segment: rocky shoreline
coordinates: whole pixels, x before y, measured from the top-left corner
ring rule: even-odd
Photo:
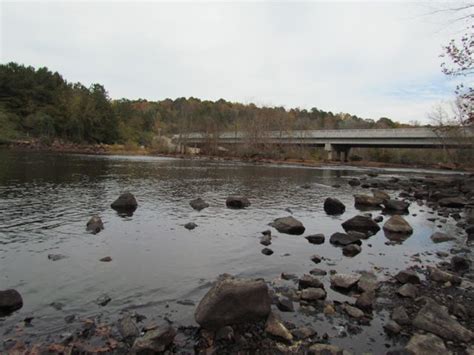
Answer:
[[[371,212],[346,217],[342,225],[345,232],[337,232],[328,237],[321,234],[305,235],[305,226],[293,216],[278,218],[268,224],[280,233],[302,236],[311,244],[331,243],[346,258],[356,257],[362,248],[370,247],[370,238],[382,229],[390,246],[402,243],[413,233],[413,229],[404,218],[408,213],[412,204],[426,208],[432,215],[433,221],[442,228],[449,220],[455,221],[457,228],[463,232],[457,235],[436,231],[431,237],[432,243],[443,243],[462,238],[462,247],[438,252],[431,263],[422,262],[420,254],[412,254],[412,266],[395,274],[377,274],[372,270],[341,273],[335,267],[310,269],[305,275],[292,275],[282,271],[279,280],[248,279],[222,274],[193,310],[197,326],[187,327],[179,326],[166,316],[162,324],[149,323],[145,315],[126,311],[113,323],[103,322],[100,317],[79,319],[77,328],[72,333],[51,335],[41,341],[22,338],[21,327],[28,327],[32,320],[26,318],[15,334],[4,334],[3,351],[13,354],[26,353],[46,353],[69,354],[89,353],[136,354],[165,353],[272,353],[345,354],[351,353],[333,342],[338,338],[350,335],[356,336],[372,326],[376,318],[384,320],[382,329],[393,344],[387,343],[385,354],[474,354],[474,277],[471,251],[474,240],[474,176],[452,176],[381,180],[373,173],[366,178],[348,180],[350,186],[366,188],[371,193],[354,195],[355,206],[362,211],[369,207]],[[336,320],[345,327],[336,336],[329,332],[318,333],[310,320],[302,325],[287,318],[288,314],[303,313],[309,320],[322,316],[326,319]],[[6,315],[22,308],[23,300],[16,290],[0,290],[0,311]],[[119,213],[128,215],[140,207],[132,193],[124,193],[110,206]],[[345,206],[340,200],[330,197],[320,202],[328,215],[345,215]],[[244,196],[229,196],[225,202],[228,209],[248,208],[252,202]],[[263,245],[262,254],[272,256],[272,230],[264,230],[256,246]],[[87,231],[94,234],[100,233],[104,226],[99,216],[93,216],[86,226]],[[190,201],[190,207],[200,211],[210,206],[205,200],[198,198]],[[331,298],[329,291],[344,295],[346,302]],[[324,255],[314,255],[310,258],[316,266],[324,259]],[[111,299],[103,297],[98,303],[105,306]]]

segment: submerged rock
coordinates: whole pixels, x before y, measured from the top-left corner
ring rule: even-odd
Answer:
[[[13,289],[8,289],[6,290],[0,291],[0,316],[4,314],[8,314],[13,312],[23,307],[23,301],[22,297],[18,291]]]
[[[266,283],[262,280],[252,280],[227,277],[217,282],[207,293],[200,302],[195,312],[195,316],[196,322],[206,329],[216,330],[228,325],[256,321],[266,319],[270,312],[271,301]]]
[[[362,249],[361,248],[359,245],[354,244],[351,244],[344,246],[342,250],[343,251],[343,255],[350,257],[352,257],[360,253]]]
[[[192,208],[198,211],[200,211],[210,206],[209,205],[209,204],[205,202],[202,198],[199,197],[190,201],[190,203],[189,203]]]
[[[325,238],[324,234],[313,234],[315,235],[310,235],[305,237],[305,239],[307,239],[309,243],[314,244],[322,244],[325,242]]]
[[[432,234],[430,238],[435,243],[441,243],[443,242],[455,240],[455,237],[453,237],[441,232],[436,232]]]
[[[189,230],[191,230],[195,229],[198,225],[196,223],[192,222],[189,222],[185,224],[184,227],[185,228]]]
[[[133,194],[129,192],[125,192],[120,195],[111,205],[111,206],[114,210],[121,211],[135,211],[137,208],[138,204]]]
[[[133,353],[139,355],[154,354],[163,352],[172,344],[174,339],[176,335],[176,330],[168,325],[146,332],[144,336],[136,339],[133,345],[132,350]]]
[[[86,229],[87,231],[93,234],[96,234],[103,230],[104,228],[103,222],[99,216],[94,216],[87,222]]]
[[[358,215],[342,223],[342,227],[347,231],[356,231],[366,233],[366,232],[377,233],[380,229],[376,222],[375,222],[369,217],[361,215]]]
[[[425,306],[419,311],[416,317],[413,321],[414,326],[425,331],[432,333],[448,340],[455,340],[468,343],[473,337],[473,333],[469,330],[465,328],[449,315],[447,308],[438,304],[431,299],[427,299]]]
[[[101,306],[105,306],[111,301],[111,297],[106,294],[104,294],[95,300],[96,304],[100,305]]]
[[[383,227],[384,231],[388,233],[401,234],[408,234],[408,235],[413,233],[413,229],[404,218],[399,215],[395,215],[390,218],[390,219],[386,221]]]
[[[338,199],[329,197],[324,202],[324,208],[325,212],[329,215],[339,215],[344,213],[345,211],[345,205],[340,201]]]
[[[226,200],[226,206],[229,208],[236,209],[240,209],[248,207],[252,204],[250,202],[247,197],[235,196],[229,196]]]
[[[263,248],[261,251],[261,253],[268,256],[273,254],[274,253],[273,250],[272,250],[268,248]]]
[[[270,225],[276,229],[281,233],[283,233],[297,235],[303,234],[305,230],[305,228],[302,223],[293,217],[291,216],[287,216],[289,217],[284,217],[275,219]]]
[[[267,234],[263,235],[260,239],[260,244],[264,245],[265,246],[271,245],[271,235]]]
[[[67,258],[67,256],[60,254],[48,254],[48,259],[54,261],[56,261],[61,260]]]

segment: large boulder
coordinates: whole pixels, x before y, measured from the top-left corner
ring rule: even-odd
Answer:
[[[345,211],[345,205],[340,201],[338,199],[329,197],[324,202],[324,208],[325,212],[329,215],[339,215],[344,213]]]
[[[337,232],[333,234],[332,234],[330,238],[330,243],[336,245],[345,246],[351,244],[356,244],[360,245],[361,243],[360,237],[359,237],[355,235]]]
[[[305,230],[305,228],[302,223],[293,217],[291,216],[287,216],[289,217],[284,217],[275,219],[270,225],[276,229],[281,233],[283,233],[297,235],[303,234]]]
[[[345,231],[356,231],[364,233],[370,232],[375,234],[381,229],[369,216],[358,215],[342,223],[342,227],[343,227]]]
[[[128,212],[128,211],[132,212],[136,210],[138,205],[137,201],[135,197],[132,193],[128,192],[125,192],[120,195],[111,205],[112,208],[117,211],[122,212],[120,211]]]
[[[198,211],[202,211],[201,210],[206,208],[209,207],[209,204],[205,202],[202,198],[199,197],[190,201],[190,203],[189,203],[192,208]]]
[[[0,292],[0,315],[4,314],[8,314],[16,310],[20,309],[23,305],[23,301],[22,297],[19,292],[13,289],[8,289]]]
[[[248,198],[240,196],[229,196],[226,200],[226,206],[229,208],[236,209],[240,209],[245,208],[250,206],[251,204]]]
[[[367,207],[379,207],[383,202],[383,200],[373,196],[361,194],[358,194],[354,195],[355,202],[355,206],[357,207],[361,206],[362,207],[366,206]]]
[[[253,280],[228,277],[218,281],[207,293],[200,302],[195,312],[195,318],[196,322],[206,329],[216,330],[228,325],[250,322],[266,319],[269,316],[271,308],[271,301],[266,283],[262,280]]]
[[[408,234],[408,235],[413,233],[413,229],[410,225],[402,216],[398,215],[393,215],[390,219],[386,221],[383,227],[384,231],[389,233],[400,234]]]
[[[386,200],[383,204],[385,210],[391,212],[398,212],[403,213],[408,212],[408,209],[410,205],[408,202],[403,201],[399,200],[389,199],[390,200]]]
[[[431,299],[427,299],[425,305],[418,313],[413,322],[414,326],[420,329],[434,334],[448,340],[453,340],[467,343],[473,338],[474,334],[469,330],[462,326],[459,322],[452,318],[448,312],[447,308],[438,304]]]
[[[94,216],[90,218],[91,219],[87,222],[86,229],[87,231],[93,234],[97,234],[98,233],[105,228],[102,221],[100,217],[98,216]]]

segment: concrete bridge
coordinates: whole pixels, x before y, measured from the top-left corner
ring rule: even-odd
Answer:
[[[303,145],[317,147],[323,147],[328,153],[328,159],[337,158],[347,162],[349,152],[352,147],[410,148],[468,148],[474,146],[474,128],[468,127],[444,127],[442,128],[414,128],[390,129],[314,130],[286,131],[270,131],[257,134],[256,133],[239,131],[233,132],[223,132],[216,136],[211,134],[197,133],[192,133],[185,135],[175,135],[173,139],[176,143],[196,147],[211,143],[224,146],[253,143],[285,145]]]

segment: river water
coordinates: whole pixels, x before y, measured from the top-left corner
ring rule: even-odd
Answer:
[[[33,317],[32,326],[22,329],[22,334],[34,340],[73,329],[76,323],[66,324],[65,317],[74,313],[78,320],[100,314],[105,320],[114,318],[124,310],[132,310],[158,321],[168,318],[177,324],[194,326],[193,315],[195,306],[219,274],[227,273],[244,277],[260,277],[278,285],[281,272],[287,272],[302,275],[315,267],[343,272],[375,269],[380,279],[412,264],[412,254],[420,252],[423,260],[433,260],[432,251],[449,249],[453,244],[434,245],[428,237],[439,227],[425,219],[431,216],[429,209],[412,203],[407,221],[414,227],[415,233],[402,244],[388,246],[383,231],[363,242],[361,253],[353,258],[343,256],[341,249],[328,244],[331,233],[342,231],[341,223],[360,212],[353,207],[353,194],[368,191],[360,187],[350,187],[346,182],[353,177],[364,177],[369,170],[344,167],[311,168],[280,165],[262,165],[233,162],[175,159],[156,157],[91,156],[0,150],[0,289],[15,288],[23,295],[24,307],[10,316],[0,318],[0,334],[6,338],[16,336],[15,327],[28,317]],[[261,254],[260,234],[274,218],[290,215],[289,211],[306,226],[306,235],[320,233],[326,234],[326,244],[311,245],[301,236],[283,235],[273,230],[272,256]],[[356,336],[361,340],[354,342],[352,337],[338,338],[332,342],[353,350],[376,351],[383,349],[388,340],[383,335],[381,319],[375,318],[371,328]],[[130,191],[136,196],[139,206],[132,216],[122,217],[109,207],[122,191]],[[329,196],[338,198],[347,205],[343,216],[327,216],[323,209],[323,200]],[[225,198],[232,194],[246,195],[252,203],[249,208],[242,210],[226,209]],[[393,170],[379,170],[379,178],[424,176],[433,171]],[[87,234],[85,227],[88,220],[94,214],[101,215],[106,229],[96,235]],[[340,330],[337,324],[329,324],[321,315],[314,319],[315,325],[333,336]],[[200,196],[211,206],[199,212],[190,208],[189,201]],[[105,306],[100,306],[94,301],[105,293],[113,300]],[[316,266],[309,258],[315,253],[328,259]],[[346,297],[327,288],[329,301]],[[48,254],[63,254],[66,258],[54,261],[48,259]],[[191,232],[182,226],[192,221],[199,226]],[[98,260],[107,255],[113,260],[107,263]],[[449,221],[442,229],[454,229]],[[329,287],[329,275],[322,278]],[[392,196],[398,196],[398,191],[389,191]]]

